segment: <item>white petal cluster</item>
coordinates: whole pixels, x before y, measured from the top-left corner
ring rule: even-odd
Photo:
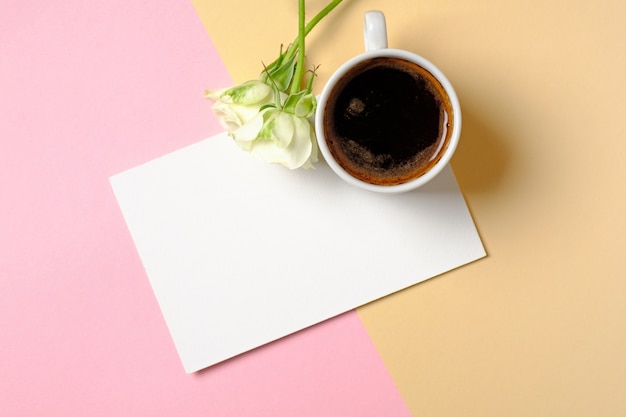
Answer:
[[[310,94],[287,97],[282,93],[276,93],[268,85],[261,81],[253,80],[228,89],[210,91],[206,93],[206,97],[214,101],[213,109],[223,126],[241,149],[248,152],[255,158],[270,163],[283,165],[291,169],[303,168],[308,169],[313,168],[313,163],[318,162],[318,149],[313,125],[309,119],[315,110],[315,97]]]
[[[214,101],[212,108],[224,129],[229,132],[236,130],[247,123],[255,117],[263,106],[274,102],[274,95],[272,90],[268,85],[261,81],[257,80],[253,80],[234,87],[216,90],[206,91],[205,98]]]

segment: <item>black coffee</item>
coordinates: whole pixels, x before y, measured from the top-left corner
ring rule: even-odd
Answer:
[[[439,82],[427,71],[415,63],[400,58],[372,58],[356,66],[337,83],[327,102],[324,112],[325,122],[324,132],[331,154],[345,170],[355,177],[369,183],[381,185],[393,185],[407,182],[423,174],[438,161],[446,146],[452,120],[451,106],[448,98]]]

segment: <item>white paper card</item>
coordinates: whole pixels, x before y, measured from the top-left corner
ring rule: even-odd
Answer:
[[[186,372],[194,372],[485,256],[484,248],[449,166],[430,183],[416,191],[398,195],[379,195],[345,184],[321,161],[314,170],[290,170],[254,160],[236,146],[226,134],[221,134],[111,177],[112,186]]]

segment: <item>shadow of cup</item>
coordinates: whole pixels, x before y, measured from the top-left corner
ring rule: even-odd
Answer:
[[[498,132],[493,129],[476,115],[470,106],[462,104],[463,114],[463,126],[460,141],[455,154],[450,161],[462,191],[467,194],[486,193],[495,191],[499,186],[505,174],[510,157],[509,153],[505,145],[505,139],[500,136]]]

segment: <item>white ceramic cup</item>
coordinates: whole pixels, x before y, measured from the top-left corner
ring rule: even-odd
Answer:
[[[385,15],[379,11],[370,11],[365,14],[364,29],[365,52],[354,57],[346,62],[330,77],[319,98],[315,119],[315,125],[318,145],[323,157],[334,172],[341,178],[351,184],[370,191],[385,193],[396,193],[409,191],[419,187],[434,178],[449,162],[456,149],[459,140],[461,129],[461,110],[457,96],[451,84],[442,72],[428,60],[414,53],[404,50],[388,48]],[[357,178],[346,171],[333,156],[329,148],[325,134],[325,111],[328,101],[338,82],[355,66],[365,61],[380,57],[390,57],[397,58],[415,63],[427,71],[438,81],[448,98],[452,113],[450,131],[442,149],[437,155],[438,161],[420,176],[399,184],[389,185],[381,185],[373,184]]]

